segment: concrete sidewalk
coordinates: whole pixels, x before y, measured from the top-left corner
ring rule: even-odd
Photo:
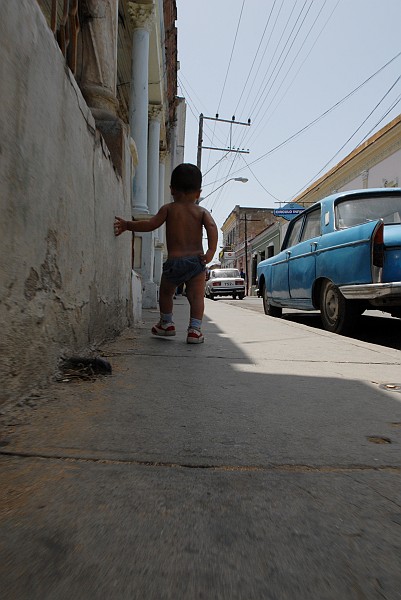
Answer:
[[[158,311],[145,311],[144,323],[101,349],[113,366],[113,376],[92,381],[69,380],[52,385],[45,393],[4,414],[1,443],[0,587],[7,599],[221,599],[401,599],[401,482],[401,394],[385,384],[401,381],[400,352],[251,312],[230,303],[206,301],[205,345],[186,345],[188,309],[185,297],[175,301],[176,338],[153,338],[148,331],[158,317]]]

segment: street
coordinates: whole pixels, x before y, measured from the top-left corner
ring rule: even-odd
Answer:
[[[102,355],[113,364],[113,376],[84,380],[68,376],[2,413],[0,447],[0,589],[7,600],[87,599],[190,600],[199,599],[346,600],[401,599],[401,466],[400,321],[367,314],[363,322],[373,322],[376,332],[369,335],[361,329],[350,339],[321,330],[317,315],[292,312],[282,320],[264,316],[260,299],[206,301],[204,325],[205,345],[186,346],[187,300],[179,296],[174,307],[177,337],[169,340],[149,336],[150,325],[158,319],[157,310],[144,312],[144,324],[102,347]]]

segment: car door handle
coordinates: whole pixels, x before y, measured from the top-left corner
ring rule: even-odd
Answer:
[[[289,259],[291,255],[291,251],[286,251],[287,259]]]
[[[318,244],[317,242],[311,242],[310,245],[312,253],[314,251],[316,251]]]

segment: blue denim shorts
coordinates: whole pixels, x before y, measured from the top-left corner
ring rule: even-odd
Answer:
[[[167,259],[163,265],[163,275],[165,279],[177,286],[190,280],[205,271],[205,266],[202,262],[199,256],[187,256],[185,257],[180,257],[169,259]]]

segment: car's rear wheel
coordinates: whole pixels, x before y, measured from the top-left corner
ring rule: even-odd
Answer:
[[[349,333],[355,326],[358,318],[362,312],[358,303],[354,303],[346,300],[337,286],[330,281],[327,281],[322,285],[320,302],[321,318],[324,328],[329,331],[343,335]]]
[[[276,317],[278,318],[282,316],[282,308],[271,305],[267,293],[267,289],[265,285],[263,288],[263,305],[265,314],[269,316]]]
[[[237,298],[237,294],[235,293],[234,292],[232,296],[234,300]]]
[[[239,299],[242,300],[244,299],[245,295],[245,294],[240,293],[238,296]]]

